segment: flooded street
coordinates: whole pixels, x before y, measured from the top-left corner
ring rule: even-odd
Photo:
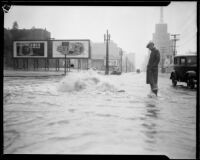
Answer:
[[[196,144],[196,90],[187,89],[185,86],[172,87],[169,77],[160,73],[158,80],[159,92],[157,98],[147,98],[150,88],[146,83],[146,73],[124,73],[121,75],[111,75],[107,76],[99,74],[93,71],[81,71],[70,73],[65,77],[34,78],[32,77],[4,77],[4,104],[3,108],[4,112],[4,153],[15,154],[160,154],[168,156],[170,158],[195,158]]]

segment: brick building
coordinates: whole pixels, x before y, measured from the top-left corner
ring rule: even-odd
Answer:
[[[41,29],[37,28],[39,29],[4,29],[4,68],[8,68],[13,67],[13,41],[16,40],[50,40],[51,36],[50,32],[45,29]],[[30,65],[32,66],[33,61],[29,61]],[[21,60],[19,65],[22,66],[22,62]]]

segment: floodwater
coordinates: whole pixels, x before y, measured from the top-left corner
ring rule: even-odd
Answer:
[[[182,86],[172,87],[168,76],[159,76],[158,82],[159,88],[159,94],[157,98],[148,98],[147,95],[149,93],[150,87],[145,83],[146,77],[145,73],[125,73],[121,75],[111,75],[107,76],[98,74],[94,71],[82,71],[76,73],[72,72],[65,77],[33,78],[11,77],[4,77],[4,102],[3,111],[4,115],[3,119],[4,125],[4,153],[7,154],[123,154],[135,155],[142,154],[166,155],[170,158],[195,158],[196,144],[196,90],[192,90]]]

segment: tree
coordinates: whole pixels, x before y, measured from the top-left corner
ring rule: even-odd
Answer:
[[[19,27],[17,21],[15,21],[14,20],[12,29],[18,29]]]
[[[12,35],[9,30],[8,30],[4,28],[4,49],[9,50],[12,44]]]
[[[12,33],[10,32],[11,31],[4,28],[4,56],[3,54],[4,60],[4,67],[11,67],[12,65],[12,60],[11,62],[13,52],[12,51],[13,47],[12,49],[12,39],[13,41]]]

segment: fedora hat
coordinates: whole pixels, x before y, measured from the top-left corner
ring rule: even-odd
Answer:
[[[154,47],[154,44],[151,40],[146,46],[146,48],[149,48],[150,45],[153,45]]]

